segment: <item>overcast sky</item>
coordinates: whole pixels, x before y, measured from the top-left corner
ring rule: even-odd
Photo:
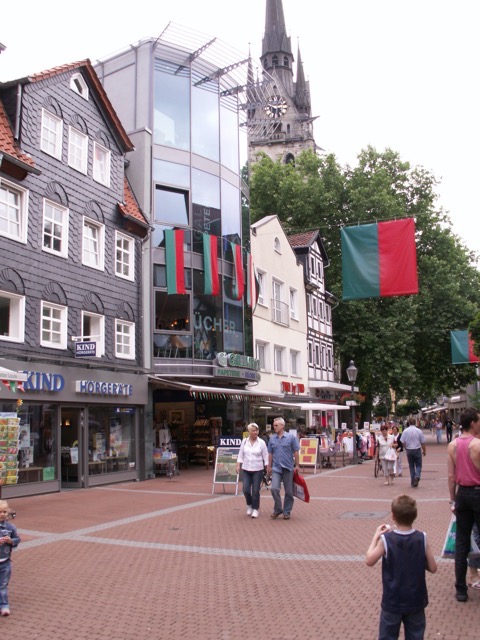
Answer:
[[[478,84],[480,53],[478,30],[480,7],[478,0],[407,0],[283,0],[285,18],[294,54],[299,41],[306,76],[311,82],[313,114],[319,116],[315,126],[316,141],[325,151],[334,153],[341,164],[354,164],[361,149],[370,144],[382,152],[387,146],[400,153],[402,160],[425,167],[443,182],[438,188],[439,204],[450,213],[454,230],[470,249],[480,252],[480,209],[478,191],[480,144],[480,105]],[[158,36],[170,21],[222,39],[244,54],[250,48],[258,60],[265,23],[265,0],[178,0],[174,2],[143,0],[125,4],[110,0],[84,0],[75,4],[57,0],[27,0],[19,5],[3,2],[0,29],[0,42],[8,48],[0,56],[0,81],[7,81],[63,64],[89,58],[94,62],[144,38]]]

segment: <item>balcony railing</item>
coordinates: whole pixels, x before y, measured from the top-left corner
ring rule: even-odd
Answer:
[[[275,298],[271,298],[272,322],[285,326],[289,326],[290,313],[289,312],[289,305]]]

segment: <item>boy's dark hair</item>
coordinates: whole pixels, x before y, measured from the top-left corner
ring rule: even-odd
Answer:
[[[407,495],[400,495],[392,501],[391,510],[396,523],[403,526],[411,526],[417,517],[417,507],[415,499]]]
[[[479,412],[474,408],[468,408],[461,414],[460,419],[460,423],[463,431],[469,431],[472,423],[477,421],[478,415]]]

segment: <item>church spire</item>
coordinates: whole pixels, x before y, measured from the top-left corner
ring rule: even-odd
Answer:
[[[298,45],[297,56],[297,65],[295,89],[295,102],[300,112],[304,113],[306,115],[310,115],[310,107],[311,109],[309,90],[309,84],[305,79],[304,69],[299,46]]]
[[[266,8],[265,31],[262,46],[262,57],[269,53],[276,53],[283,52],[291,55],[292,53],[290,41],[290,37],[287,37],[285,23],[282,0],[266,0]]]

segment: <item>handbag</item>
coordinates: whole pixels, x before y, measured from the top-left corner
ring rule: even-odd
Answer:
[[[452,514],[443,546],[441,556],[443,558],[455,559],[456,530],[456,516]],[[472,559],[480,557],[480,551],[472,530],[471,539],[471,545],[468,557]]]
[[[310,497],[307,484],[304,478],[295,470],[293,478],[293,495],[302,501],[307,503],[310,501]]]
[[[385,459],[389,461],[396,461],[397,457],[395,450],[390,446],[387,450],[385,455]]]

